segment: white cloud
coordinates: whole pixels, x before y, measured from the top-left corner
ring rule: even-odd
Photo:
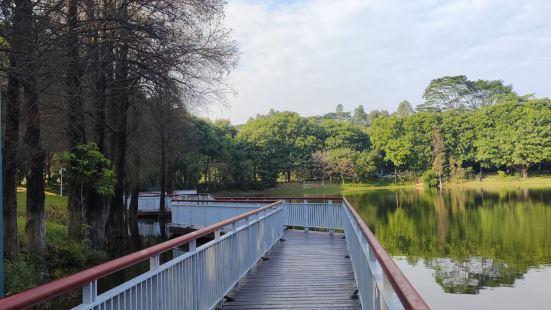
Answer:
[[[241,123],[257,113],[266,113],[270,108],[295,111],[305,115],[323,114],[333,110],[340,102],[348,111],[362,103],[367,110],[376,109],[394,110],[398,102],[406,98],[415,104],[420,103],[423,90],[431,79],[444,75],[464,74],[473,79],[501,79],[512,84],[519,93],[535,93],[539,96],[551,96],[551,20],[547,16],[551,9],[551,0],[520,1],[498,0],[413,1],[403,0],[338,0],[272,1],[228,0],[226,25],[234,30],[234,37],[240,43],[241,55],[240,66],[230,75],[230,81],[238,94],[229,98],[230,109],[215,109],[212,116],[229,118],[236,123]]]

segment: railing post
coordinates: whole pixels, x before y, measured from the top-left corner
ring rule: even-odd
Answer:
[[[334,234],[335,220],[335,216],[334,207],[331,200],[328,201],[329,213],[329,232],[332,237]]]
[[[308,214],[309,210],[307,205],[308,201],[308,200],[305,199],[304,202],[303,211],[304,209],[304,231],[307,232],[309,231],[308,224]]]
[[[214,231],[214,238],[215,240],[220,238],[221,234],[221,233],[220,229],[218,229]]]
[[[150,257],[150,271],[153,271],[158,269],[160,265],[160,259],[159,255],[155,255],[155,256]]]
[[[189,251],[190,252],[196,251],[196,246],[197,248],[196,243],[197,245],[196,239],[191,239],[193,240],[189,241],[188,245]]]
[[[82,293],[83,291],[82,299],[82,303],[85,304],[90,304],[96,301],[97,293],[97,280],[95,280],[88,283],[82,287]]]

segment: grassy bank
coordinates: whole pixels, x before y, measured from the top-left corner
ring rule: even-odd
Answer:
[[[528,188],[538,189],[545,188],[551,188],[551,175],[535,176],[524,178],[517,176],[504,176],[491,175],[485,177],[481,180],[472,180],[460,183],[448,183],[444,186],[448,188],[482,189],[481,188],[490,190]]]
[[[301,183],[297,182],[291,183],[280,183],[275,187],[262,190],[233,190],[216,192],[216,196],[301,196],[338,195],[350,192],[374,190],[379,189],[390,189],[413,188],[417,185],[413,183],[403,184],[396,184],[389,180],[382,180],[365,183],[347,183],[343,184],[339,183],[327,183],[323,185],[319,182],[307,182]]]
[[[45,197],[47,251],[44,256],[39,256],[31,250],[25,248],[23,243],[25,222],[26,194],[24,189],[19,188],[17,195],[17,211],[18,217],[17,221],[21,252],[18,258],[14,260],[5,260],[6,293],[11,294],[25,290],[60,277],[74,273],[87,267],[92,266],[106,259],[107,255],[102,251],[94,250],[87,241],[78,242],[67,239],[67,198],[48,193]]]
[[[384,180],[365,183],[327,183],[322,186],[321,182],[289,183],[280,183],[275,187],[262,190],[233,190],[221,191],[214,193],[218,196],[301,196],[338,195],[346,193],[384,189],[404,189],[423,188],[423,183],[418,183],[396,184],[391,180]],[[551,188],[551,175],[538,176],[534,176],[527,178],[523,178],[516,176],[505,176],[489,175],[480,180],[471,180],[459,183],[457,182],[447,182],[444,187],[451,189],[455,188],[496,190],[507,189],[530,188]]]

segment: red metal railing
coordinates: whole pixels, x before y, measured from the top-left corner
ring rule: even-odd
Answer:
[[[226,226],[237,222],[251,216],[272,208],[281,203],[281,200],[261,208],[256,209],[198,230],[182,236],[136,252],[99,265],[74,274],[48,283],[37,287],[5,298],[0,300],[0,309],[4,310],[19,309],[26,308],[54,297],[74,289],[80,288],[90,282],[143,261],[149,258],[214,232]]]
[[[405,309],[425,310],[430,308],[425,302],[421,295],[417,291],[396,264],[379,242],[360,216],[357,212],[351,205],[345,197],[344,200],[345,205],[350,211],[373,251],[380,265]]]
[[[231,201],[238,200],[245,201],[249,200],[256,201],[275,201],[280,200],[289,201],[293,200],[300,201],[308,200],[309,201],[342,201],[343,198],[339,196],[331,196],[323,197],[317,196],[313,197],[293,196],[289,197],[281,196],[282,197],[274,196],[267,197],[217,197],[215,201],[226,200]]]
[[[269,199],[247,200],[227,199],[223,198],[214,200],[207,200],[187,199],[179,199],[175,198],[177,199],[171,199],[171,201],[176,202],[196,202],[207,203],[211,202],[216,203],[220,202],[237,203],[255,203],[262,202],[271,203],[284,199]]]

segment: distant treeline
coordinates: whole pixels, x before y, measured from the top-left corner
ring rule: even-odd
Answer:
[[[182,173],[189,181],[199,183],[209,189],[235,187],[247,188],[272,186],[279,181],[327,180],[360,182],[394,173],[397,181],[423,176],[433,186],[446,179],[463,180],[488,170],[528,177],[529,170],[548,168],[551,158],[551,102],[548,98],[536,99],[531,95],[519,96],[500,81],[470,81],[463,76],[434,79],[424,93],[425,102],[414,109],[408,101],[401,102],[396,113],[377,111],[365,112],[362,105],[351,112],[344,112],[342,105],[337,106],[336,112],[314,117],[302,117],[296,113],[271,111],[266,115],[258,115],[239,127],[233,126],[227,121],[213,121],[194,118],[192,138],[197,146],[185,157]]]

